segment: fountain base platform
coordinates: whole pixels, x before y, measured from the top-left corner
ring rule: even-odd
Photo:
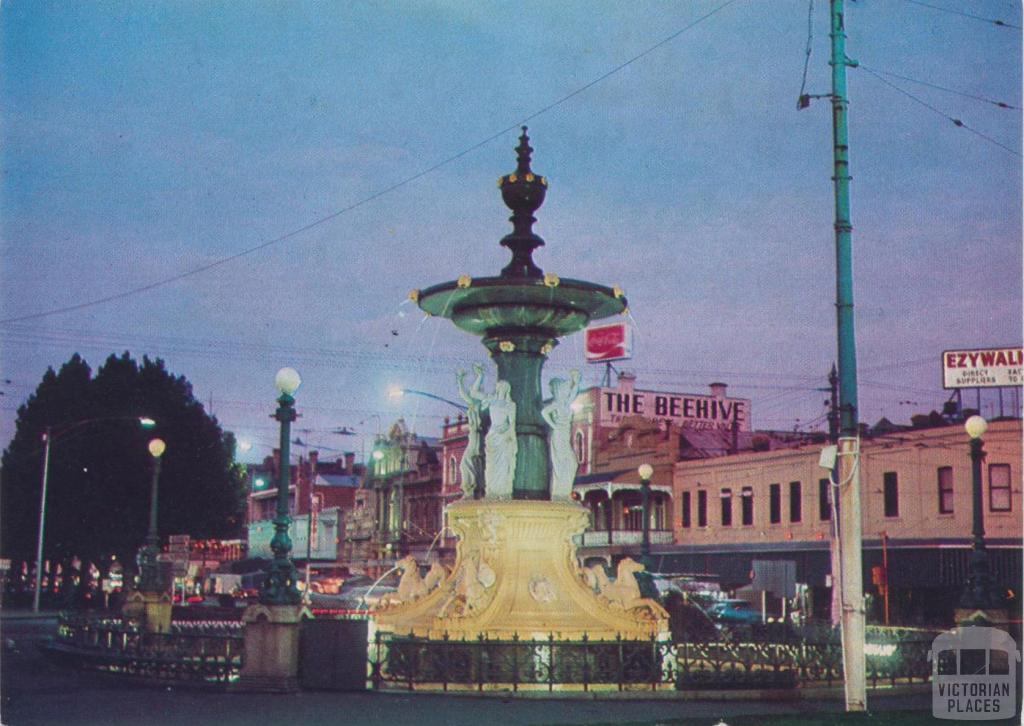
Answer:
[[[564,640],[665,640],[669,638],[668,615],[657,602],[640,597],[632,574],[643,567],[620,565],[618,578],[611,582],[598,571],[579,567],[572,538],[586,530],[589,510],[573,502],[517,500],[507,501],[482,499],[457,501],[446,508],[449,524],[459,537],[454,570],[438,585],[426,593],[421,591],[408,600],[385,604],[373,617],[378,632],[431,640],[533,638]]]

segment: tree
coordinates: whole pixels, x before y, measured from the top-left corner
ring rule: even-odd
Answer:
[[[2,457],[0,528],[4,556],[17,560],[34,560],[37,539],[45,428],[52,430],[43,559],[66,561],[74,556],[95,563],[115,555],[123,562],[132,562],[147,533],[152,462],[147,442],[156,436],[167,442],[159,481],[159,535],[188,534],[197,538],[239,536],[243,521],[245,490],[240,468],[234,462],[234,440],[193,396],[190,382],[167,371],[162,360],[144,357],[141,366],[127,354],[110,356],[94,377],[87,363],[76,353],[58,372],[48,369],[34,394],[19,408],[16,433]],[[139,425],[138,417],[154,418],[156,426],[148,431]]]

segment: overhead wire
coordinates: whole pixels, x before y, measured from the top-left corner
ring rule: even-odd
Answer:
[[[1000,19],[987,18],[962,11],[946,8],[917,0],[905,0],[909,3],[939,11],[948,13],[991,24],[999,27],[1003,27],[1015,29],[1021,29],[1021,26],[1006,22]]]
[[[141,294],[222,266],[293,238],[401,188],[469,154],[561,105],[628,67],[726,8],[738,0],[727,0],[702,16],[592,80],[480,141],[432,165],[368,195],[338,210],[267,241],[230,255],[168,277],[127,290],[87,301],[30,314],[0,319],[0,325],[38,319],[54,315],[76,311]]]
[[[1021,152],[1005,145],[985,134],[969,126],[960,119],[953,117],[941,110],[887,80],[879,74],[867,68],[861,67],[862,70],[874,77],[884,84],[906,96],[917,103],[942,116],[959,128],[963,128],[986,141],[1003,149],[1017,156],[1022,156]]]
[[[882,74],[903,80],[909,82],[944,91],[967,98],[975,100],[1004,109],[1011,110],[1021,110],[1021,107],[1012,105],[1005,102],[992,99],[964,92],[936,84],[905,76],[888,71],[869,67],[860,62],[859,68],[877,74]]]

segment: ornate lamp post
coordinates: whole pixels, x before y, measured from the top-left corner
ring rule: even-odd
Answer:
[[[298,372],[287,367],[279,370],[275,378],[275,384],[281,395],[277,400],[279,406],[273,417],[280,423],[280,460],[276,516],[274,524],[275,533],[271,541],[271,547],[274,557],[269,565],[260,595],[260,602],[266,605],[298,605],[301,601],[301,595],[296,586],[297,572],[289,555],[293,546],[287,530],[291,521],[289,511],[290,457],[290,424],[298,418],[294,408],[294,394],[302,382]]]
[[[985,457],[982,437],[987,429],[987,421],[978,414],[967,419],[965,429],[970,439],[970,453],[972,468],[972,528],[973,542],[966,590],[961,597],[960,607],[972,611],[997,609],[1003,606],[992,579],[984,538],[982,472],[982,462]]]
[[[641,484],[642,531],[641,556],[642,563],[647,567],[650,559],[650,483],[653,473],[653,468],[650,464],[644,463],[638,467],[638,473],[640,477]]]
[[[151,494],[148,531],[145,545],[140,554],[140,579],[139,590],[148,593],[160,593],[166,588],[160,572],[158,559],[159,549],[159,541],[157,524],[158,520],[158,488],[162,457],[166,447],[165,441],[156,437],[149,442],[148,449],[154,460],[151,488]]]

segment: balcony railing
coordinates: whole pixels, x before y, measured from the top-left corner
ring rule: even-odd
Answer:
[[[608,531],[588,531],[576,537],[576,544],[580,546],[629,545],[635,545],[639,546],[642,542],[643,535],[642,531],[632,530],[612,530]],[[649,540],[651,544],[673,544],[672,530],[649,530]]]

